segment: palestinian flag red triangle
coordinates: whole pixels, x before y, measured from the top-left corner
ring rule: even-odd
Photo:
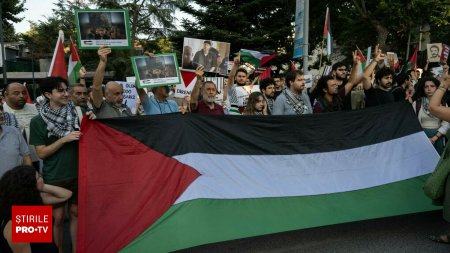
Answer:
[[[97,121],[89,121],[82,124],[83,137],[80,142],[79,193],[79,215],[86,218],[79,220],[78,227],[78,237],[77,252],[117,252],[128,244],[158,219],[176,200],[195,179],[201,175],[196,170],[152,149],[130,136],[109,127]],[[129,156],[119,156],[119,154],[133,154]]]
[[[192,82],[196,77],[195,72],[189,71],[180,70],[180,71],[184,86],[187,88]]]

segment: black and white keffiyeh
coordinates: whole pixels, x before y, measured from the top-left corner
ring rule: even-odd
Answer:
[[[286,89],[283,91],[286,98],[286,103],[291,106],[294,111],[297,115],[301,115],[305,113],[306,110],[307,112],[308,107],[302,97],[297,95],[297,96],[293,94],[287,89]]]
[[[57,110],[53,110],[50,106],[48,100],[42,107],[39,112],[44,121],[47,125],[47,130],[49,131],[49,135],[53,135],[60,138],[65,136],[71,132],[79,129],[78,117],[76,112],[75,105],[70,101],[67,105],[63,106]]]
[[[268,107],[269,112],[272,114],[273,112],[274,99],[268,98],[264,95],[263,95]]]
[[[421,107],[422,107],[424,112],[430,117],[432,118],[436,118],[436,117],[432,115],[429,111],[429,99],[427,97],[423,97],[421,103],[422,103]]]
[[[16,127],[14,128],[19,128],[18,122],[14,114],[9,113],[7,112],[3,112],[4,121],[4,125],[9,126]]]

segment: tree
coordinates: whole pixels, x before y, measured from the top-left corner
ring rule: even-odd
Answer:
[[[401,58],[405,60],[409,33],[414,31],[425,22],[429,22],[432,29],[432,38],[435,33],[441,39],[437,42],[449,42],[448,29],[444,28],[450,19],[450,6],[447,0],[414,0],[410,1],[392,0],[369,1],[365,0],[337,0],[333,1],[321,0],[316,0],[314,5],[310,5],[310,45],[318,45],[322,40],[322,32],[324,23],[325,7],[326,5],[330,6],[332,34],[336,43],[341,47],[342,51],[350,55],[350,51],[355,49],[356,44],[361,48],[377,45],[378,43],[383,50],[397,52]],[[409,52],[412,52],[413,47],[412,45]]]
[[[236,52],[241,48],[272,51],[285,50],[292,53],[292,39],[287,38],[293,34],[293,27],[291,23],[294,21],[295,0],[275,0],[271,1],[257,0],[246,1],[232,0],[220,0],[216,1],[202,0],[196,0],[185,6],[180,6],[181,10],[193,16],[195,20],[191,21],[186,19],[182,20],[182,25],[185,30],[176,32],[171,38],[174,42],[177,48],[182,48],[182,43],[183,37],[193,37],[201,39],[211,39],[231,43],[231,52]],[[197,9],[195,6],[201,6]]]
[[[62,0],[58,0],[53,9],[53,14],[44,21],[38,22],[30,22],[31,26],[31,29],[21,35],[22,40],[24,40],[28,46],[33,48],[35,57],[38,58],[44,58],[51,57],[58,37],[59,30],[63,30],[67,44],[70,38],[76,40],[76,32],[74,18],[74,13],[75,9],[80,9],[87,8],[87,4],[79,1],[74,1],[74,2]]]
[[[175,10],[178,6],[182,6],[186,5],[187,0],[125,0],[121,1],[109,0],[96,0],[91,2],[93,2],[100,8],[117,8],[129,10],[131,30],[131,37],[133,44],[139,37],[148,40],[169,35],[172,30],[175,29]]]
[[[5,40],[6,41],[14,41],[16,38],[15,31],[13,25],[13,23],[17,23],[23,20],[23,18],[19,18],[18,15],[24,11],[24,2],[26,1],[16,0],[3,0],[2,2],[1,0],[2,8],[2,18]]]

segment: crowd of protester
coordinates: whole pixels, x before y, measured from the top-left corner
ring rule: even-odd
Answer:
[[[78,153],[78,141],[82,133],[79,128],[83,117],[90,119],[134,116],[129,107],[123,104],[124,89],[119,83],[112,81],[102,85],[111,48],[101,47],[98,51],[99,61],[91,87],[87,87],[84,78],[86,70],[80,71],[80,83],[68,87],[67,81],[58,77],[49,77],[42,80],[40,84],[41,97],[33,104],[26,103],[28,94],[25,86],[19,83],[9,83],[0,95],[0,174],[0,204],[2,232],[10,228],[10,214],[7,209],[12,205],[22,203],[31,204],[49,203],[53,205],[55,247],[61,252],[63,251],[63,225],[66,209],[69,213],[71,240],[75,243],[77,231]],[[150,115],[181,112],[185,114],[194,113],[216,115],[299,115],[355,110],[397,102],[410,103],[417,115],[419,121],[429,139],[439,154],[443,151],[449,126],[450,117],[448,111],[449,98],[447,88],[450,84],[450,80],[445,78],[448,74],[448,65],[444,66],[445,73],[441,76],[435,77],[428,69],[421,73],[413,69],[396,73],[392,66],[385,66],[386,55],[377,47],[373,59],[361,74],[357,71],[361,63],[357,53],[353,51],[353,65],[347,66],[341,62],[333,64],[331,73],[314,81],[312,87],[306,88],[304,74],[299,71],[294,71],[272,78],[250,80],[247,70],[240,68],[241,62],[239,56],[234,58],[234,64],[223,86],[224,94],[222,101],[216,101],[217,87],[213,81],[204,81],[205,71],[201,65],[195,71],[197,79],[190,97],[178,102],[171,98],[171,90],[169,86],[156,87],[149,90],[137,88],[139,102],[137,114]],[[12,184],[12,180],[22,180],[32,187],[28,190],[34,194],[27,199],[22,199],[17,195],[8,195],[3,192],[5,184]],[[16,246],[10,239],[0,236],[0,249],[6,249],[8,245],[13,252]],[[21,179],[13,178],[14,173],[21,175]],[[76,244],[72,243],[72,252],[76,252]],[[17,198],[17,202],[11,199],[2,203],[7,198]],[[436,239],[449,241],[447,237]],[[439,97],[432,96],[439,91]]]

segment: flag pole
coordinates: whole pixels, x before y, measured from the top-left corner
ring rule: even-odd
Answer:
[[[323,56],[324,44],[322,40],[321,47],[321,52],[320,56],[319,69],[320,70],[322,66],[322,58]]]
[[[323,36],[327,38],[327,55],[329,56],[331,52],[328,52],[328,40],[331,40],[331,37],[329,36],[328,35],[330,27],[328,27],[329,22],[328,17],[329,19],[329,9],[327,4],[326,8],[327,7],[326,11],[324,28],[324,32]],[[325,42],[323,38],[322,40],[321,53],[320,55],[319,70],[322,66],[323,56],[323,52],[325,44]]]
[[[308,72],[308,54],[309,26],[309,0],[305,0],[304,5],[304,36],[303,55],[303,73],[305,76]]]

